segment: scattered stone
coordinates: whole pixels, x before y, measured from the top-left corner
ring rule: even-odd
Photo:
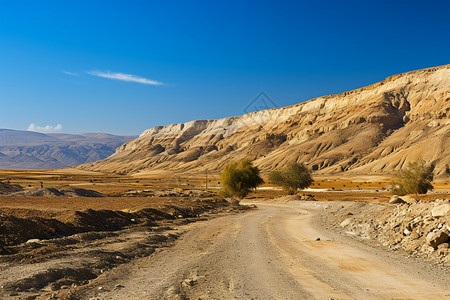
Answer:
[[[448,204],[443,204],[436,206],[432,209],[431,215],[434,217],[441,217],[445,216],[450,215],[450,203],[446,203]]]
[[[322,240],[319,238],[314,239],[317,241],[318,241]]]
[[[20,295],[16,292],[12,292],[8,294],[10,295],[8,296],[16,296]]]
[[[119,289],[124,288],[124,286],[120,284],[116,284],[115,287],[115,289]]]

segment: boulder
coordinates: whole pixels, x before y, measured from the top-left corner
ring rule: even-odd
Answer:
[[[443,231],[438,231],[434,232],[430,232],[426,237],[426,243],[430,246],[434,248],[436,248],[441,244],[447,242],[449,237],[447,232]]]
[[[431,213],[433,217],[440,217],[450,215],[450,204],[448,203],[446,204],[444,204],[438,205],[433,208]]]
[[[401,199],[405,202],[409,204],[414,204],[418,202],[416,199],[410,196],[402,196]]]
[[[300,200],[309,201],[316,201],[316,198],[315,200],[314,195],[306,194],[304,194],[300,196]]]
[[[39,243],[42,241],[39,239],[30,239],[25,242],[28,244],[35,243]]]
[[[390,204],[394,204],[405,203],[405,201],[397,195],[393,195],[389,201]]]

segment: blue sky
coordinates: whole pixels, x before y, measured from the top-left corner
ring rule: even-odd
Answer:
[[[22,129],[49,130],[73,133],[88,132],[106,132],[118,134],[137,134],[153,126],[184,122],[195,119],[211,119],[243,114],[246,107],[262,90],[279,106],[295,104],[318,96],[346,91],[376,82],[397,73],[449,63],[450,35],[449,1],[206,1],[0,1],[0,128]]]

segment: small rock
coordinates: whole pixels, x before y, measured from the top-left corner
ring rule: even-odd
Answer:
[[[417,232],[413,232],[410,237],[411,240],[415,240],[419,238],[420,236]]]
[[[447,248],[441,248],[443,249],[438,249],[437,252],[438,255],[443,256],[447,256],[449,254],[450,250]]]
[[[12,292],[8,295],[11,296],[17,296],[20,295],[16,292]]]
[[[116,284],[115,286],[115,290],[116,289],[124,288],[124,286],[120,284]]]
[[[393,195],[389,201],[390,204],[394,204],[405,203],[405,201],[397,195]]]
[[[42,241],[39,239],[30,239],[26,241],[27,244],[34,243],[39,243]]]
[[[317,241],[318,241],[322,240],[319,238],[314,239]]]
[[[436,249],[439,245],[447,241],[448,239],[449,238],[447,233],[443,231],[438,231],[434,232],[430,232],[426,237],[426,240],[427,244]]]
[[[441,243],[443,244],[438,245],[438,249],[448,249],[450,246],[450,245],[447,241],[446,243]]]
[[[405,202],[409,204],[414,204],[418,202],[416,199],[410,196],[402,196],[401,199]]]
[[[446,203],[448,204],[443,204],[436,206],[432,209],[431,215],[434,217],[440,217],[450,215],[450,204]]]
[[[339,224],[341,225],[339,226],[344,227],[350,224],[351,223],[351,219],[349,218],[346,219]]]
[[[185,279],[182,283],[183,285],[188,286],[195,286],[193,285],[197,284],[197,279],[195,278],[188,278],[190,279]]]

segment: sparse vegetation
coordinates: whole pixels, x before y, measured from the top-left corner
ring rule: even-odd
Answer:
[[[223,188],[223,192],[225,196],[231,197],[244,198],[250,191],[258,186],[264,182],[259,173],[259,169],[255,166],[252,163],[249,159],[242,159],[244,160],[234,161],[226,164],[221,174],[221,180]]]
[[[433,188],[432,182],[434,177],[434,165],[427,165],[424,161],[421,160],[413,162],[410,162],[405,170],[400,171],[399,176],[399,181],[393,184],[392,193],[396,195],[417,194],[426,194],[428,190],[432,190]]]
[[[310,170],[307,169],[303,164],[295,162],[290,162],[282,170],[276,171],[271,172],[269,176],[269,180],[274,184],[283,188],[284,191],[289,194],[295,194],[298,189],[303,189],[310,186],[313,181]]]

